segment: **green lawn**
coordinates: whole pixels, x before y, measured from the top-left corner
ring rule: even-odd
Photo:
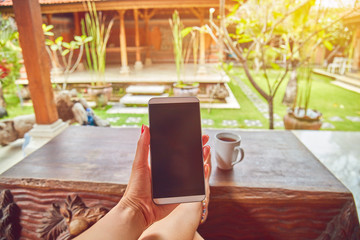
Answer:
[[[20,115],[24,115],[33,114],[34,112],[33,107],[28,105],[22,107],[20,103],[20,101],[16,94],[13,92],[9,93],[5,93],[4,96],[6,103],[7,106],[6,109],[8,113],[8,116],[3,118],[4,119],[13,118]]]
[[[312,74],[313,81],[309,108],[318,109],[323,115],[323,121],[328,122],[334,125],[336,128],[331,130],[352,131],[360,131],[360,122],[353,122],[347,119],[346,116],[360,117],[360,94],[344,89],[335,85],[331,84],[332,79],[327,77],[315,74]],[[283,117],[286,112],[287,107],[281,103],[284,95],[287,81],[281,85],[275,98],[274,108],[274,112]],[[255,92],[260,96],[244,74],[243,70],[239,68],[235,72],[239,79],[248,85]],[[265,79],[259,73],[256,77],[256,81],[265,89],[266,85]],[[329,119],[335,116],[341,117],[344,120],[341,122],[334,122]],[[274,72],[270,72],[270,77],[275,75],[278,73]]]
[[[210,125],[203,124],[203,127],[222,128],[247,128],[243,121],[246,119],[250,119],[255,120],[259,119],[265,128],[267,127],[267,122],[260,112],[256,110],[254,110],[255,108],[251,101],[246,97],[234,80],[230,81],[229,86],[237,99],[241,104],[241,109],[201,109],[201,115],[202,119],[212,119],[214,124]],[[117,119],[117,121],[111,123],[112,126],[133,125],[141,126],[141,124],[148,124],[148,114],[107,114],[105,111],[111,107],[109,106],[104,109],[96,109],[94,110],[96,114],[103,118],[110,118]],[[222,123],[224,119],[227,120],[236,120],[239,124],[235,126],[223,126]],[[142,119],[137,123],[126,123],[127,117],[139,117]]]
[[[336,129],[325,129],[328,130],[355,131],[360,131],[360,123],[351,121],[346,118],[347,116],[360,117],[360,94],[352,92],[331,84],[331,79],[326,77],[314,74],[312,91],[310,103],[310,107],[318,110],[322,112],[324,121],[334,125]],[[234,70],[237,77],[233,78],[228,84],[240,105],[242,107],[236,110],[228,109],[201,109],[201,113],[202,119],[209,119],[213,120],[213,125],[209,125],[203,124],[203,127],[212,128],[250,128],[245,125],[245,120],[259,120],[263,126],[261,127],[249,127],[253,129],[267,129],[269,125],[268,120],[257,110],[253,104],[242,91],[236,81],[242,81],[250,87],[254,92],[260,96],[255,90],[243,72],[242,68],[238,68]],[[111,106],[105,108],[101,109],[94,109],[95,113],[104,119],[111,119],[111,126],[141,126],[141,124],[148,124],[148,114],[107,114],[106,112]],[[34,113],[31,106],[25,106],[21,108],[17,97],[13,94],[5,94],[5,98],[8,106],[7,109],[10,118],[21,115]],[[281,103],[287,82],[283,82],[275,99],[274,109],[276,114],[282,118],[286,112],[287,107]],[[223,120],[236,120],[238,125],[232,126],[223,126]],[[263,88],[266,83],[262,75],[258,74],[255,79]],[[329,119],[335,116],[341,117],[344,120],[341,122],[333,122]],[[269,73],[272,77],[278,73],[273,71]],[[133,117],[134,122],[129,121],[128,117]],[[276,121],[282,121],[280,118]],[[277,129],[283,129],[281,126]]]

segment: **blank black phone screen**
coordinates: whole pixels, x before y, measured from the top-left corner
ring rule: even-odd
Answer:
[[[201,195],[205,194],[203,165],[201,124],[199,102],[191,102],[189,103],[176,103],[154,104],[149,104],[150,140],[151,166],[153,198],[162,198],[186,196]]]

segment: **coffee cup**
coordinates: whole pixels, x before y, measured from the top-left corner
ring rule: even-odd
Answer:
[[[216,133],[215,142],[215,157],[217,162],[217,166],[221,169],[226,170],[231,170],[235,164],[236,164],[243,160],[244,156],[244,152],[243,148],[240,147],[241,141],[241,137],[238,135],[233,133],[227,132],[222,132],[217,134]]]

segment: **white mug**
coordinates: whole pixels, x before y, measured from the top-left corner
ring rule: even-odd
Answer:
[[[223,132],[216,134],[215,141],[215,157],[217,162],[217,166],[221,169],[226,170],[231,170],[235,164],[236,164],[243,160],[244,156],[244,152],[243,148],[240,147],[241,142],[241,138],[239,135],[227,132]]]

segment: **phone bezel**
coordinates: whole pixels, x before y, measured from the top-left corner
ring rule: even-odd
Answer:
[[[175,197],[157,198],[153,198],[153,193],[152,195],[152,199],[154,203],[159,205],[166,204],[182,203],[191,202],[197,202],[201,201],[205,199],[206,193],[202,194],[204,195],[197,195],[181,196]],[[199,99],[195,97],[154,97],[149,100],[148,104],[149,108],[151,104],[157,104],[188,103],[200,103]],[[149,109],[149,125],[150,123],[150,107]],[[151,156],[150,158],[150,165],[151,163]],[[205,175],[204,177],[204,184],[205,182]],[[153,188],[152,184],[151,183],[151,188]],[[204,173],[204,168],[203,170],[203,175]],[[205,186],[204,185],[204,189],[205,191]],[[202,142],[202,137],[201,140]]]

